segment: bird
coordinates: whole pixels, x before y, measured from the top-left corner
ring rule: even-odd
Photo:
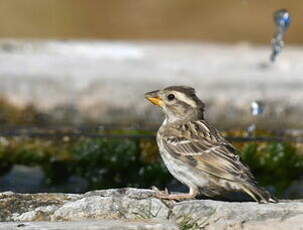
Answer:
[[[221,196],[226,193],[234,191],[246,193],[254,200],[259,203],[276,203],[279,201],[265,189],[259,186],[255,178],[246,164],[241,161],[240,156],[240,152],[229,142],[224,138],[220,131],[211,124],[205,120],[204,114],[205,110],[205,105],[197,96],[194,88],[186,86],[170,86],[163,89],[152,91],[145,94],[145,98],[154,104],[160,107],[165,114],[165,118],[157,133],[156,138],[161,158],[172,176],[189,188],[189,193],[170,193],[157,190],[155,194],[156,198],[171,200],[178,200],[193,199],[200,195],[205,195],[209,197]]]

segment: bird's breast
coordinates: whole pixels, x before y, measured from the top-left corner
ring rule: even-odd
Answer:
[[[158,134],[157,137],[157,142],[159,149],[160,155],[169,172],[178,180],[182,183],[190,187],[202,187],[209,183],[208,177],[205,173],[194,168],[190,165],[184,162],[177,158],[175,154],[170,153],[164,146],[162,139]]]

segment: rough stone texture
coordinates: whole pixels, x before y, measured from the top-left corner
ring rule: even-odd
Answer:
[[[249,105],[254,99],[263,100],[266,105],[264,116],[260,118],[259,123],[267,127],[303,127],[301,120],[303,113],[302,101],[303,95],[303,64],[302,47],[294,47],[286,46],[274,65],[269,63],[270,47],[253,46],[248,44],[226,45],[201,43],[147,42],[72,41],[32,41],[0,40],[0,94],[7,97],[16,104],[21,105],[32,103],[44,111],[48,111],[59,119],[68,114],[68,120],[77,123],[89,118],[104,123],[155,122],[160,123],[160,113],[143,99],[144,92],[170,85],[182,84],[194,86],[207,105],[209,119],[222,127],[247,126],[254,119],[250,116]]]
[[[26,230],[116,230],[120,229],[125,230],[177,230],[179,229],[177,225],[173,223],[164,220],[158,221],[152,220],[154,221],[136,222],[129,222],[113,220],[100,220],[98,221],[81,221],[69,222],[27,222],[23,224],[15,223],[1,223],[0,230],[21,230],[19,229]]]
[[[251,202],[245,202],[241,203],[235,202],[222,202],[207,200],[201,201],[188,201],[179,203],[174,206],[172,210],[172,215],[176,217],[178,223],[182,222],[182,219],[189,217],[197,226],[204,227],[208,229],[225,229],[229,228],[234,229],[251,229],[255,225],[260,227],[263,223],[269,226],[273,224],[272,226],[288,226],[288,228],[296,226],[298,227],[303,226],[303,221],[302,217],[303,211],[303,203],[299,202],[288,202],[282,201],[278,204],[258,204]],[[290,220],[295,221],[290,225]],[[251,226],[250,228],[245,226]],[[255,229],[260,229],[256,227]]]
[[[120,225],[122,229],[177,229],[177,225],[180,229],[265,229],[276,229],[280,230],[302,229],[303,225],[303,201],[298,200],[290,201],[282,201],[277,204],[260,204],[253,202],[227,202],[208,200],[194,200],[178,202],[168,201],[162,201],[153,197],[154,192],[150,190],[127,188],[115,189],[95,191],[77,195],[69,194],[19,194],[10,192],[0,193],[0,220],[4,222],[9,222],[0,225],[0,229],[16,229],[16,224],[26,225],[20,229],[42,229],[63,229],[64,223],[66,223],[66,229],[114,229]]]

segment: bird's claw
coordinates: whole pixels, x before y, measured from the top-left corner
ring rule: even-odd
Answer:
[[[159,190],[156,186],[152,186],[151,189],[156,192],[162,193],[168,195],[169,193],[167,188],[164,189],[164,191]]]
[[[169,193],[167,188],[164,189],[164,191],[159,190],[156,186],[152,186],[151,188],[154,192],[155,190],[155,197],[160,198],[165,198],[170,195],[169,194]]]

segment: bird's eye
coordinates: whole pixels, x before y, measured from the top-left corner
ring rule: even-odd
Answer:
[[[175,99],[175,98],[174,94],[169,94],[167,97],[168,100],[171,101]]]

